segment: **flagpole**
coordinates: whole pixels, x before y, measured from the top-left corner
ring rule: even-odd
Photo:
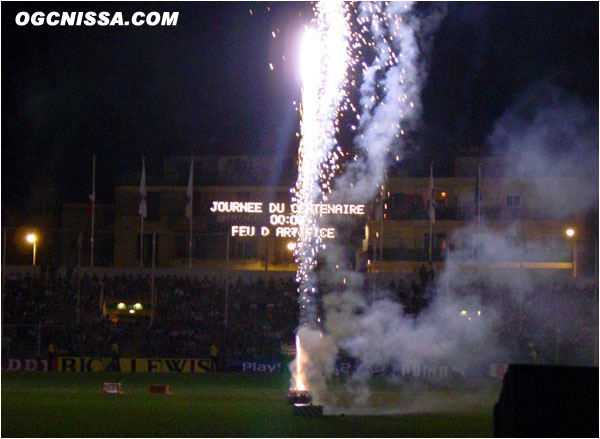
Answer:
[[[140,230],[140,268],[143,268],[143,263],[144,231],[144,212],[140,212],[141,225]],[[143,165],[142,174],[145,180],[145,159],[143,156]],[[145,190],[145,181],[143,182],[144,186],[144,192]]]
[[[384,230],[383,226],[384,216],[384,196],[385,190],[382,191],[381,206],[380,228],[380,237],[379,241],[380,249],[380,257],[379,272],[381,272],[382,267],[381,267],[383,260],[383,234]]]
[[[433,224],[430,219],[429,232],[429,259],[430,265],[432,262],[432,254],[433,230]]]
[[[381,276],[383,261],[383,229],[384,207],[384,198],[385,190],[382,184],[382,189],[380,193],[381,197],[380,204],[379,231],[379,262],[377,266],[376,283],[378,286],[381,285],[382,279],[381,281]]]
[[[476,199],[477,205],[477,237],[475,251],[475,259],[478,260],[479,247],[480,243],[481,225],[481,169],[481,165],[479,162],[478,166],[477,183],[477,201]]]
[[[188,188],[190,198],[189,227],[189,244],[188,267],[191,271],[192,265],[192,248],[193,242],[192,238],[193,228],[193,197],[194,193],[193,178],[193,173],[194,161],[192,157],[191,162],[189,182],[192,184]]]
[[[143,268],[143,254],[144,228],[144,219],[143,215],[140,215],[141,219],[140,236],[140,268]]]
[[[481,193],[481,164],[479,164],[478,167],[478,177],[477,182],[478,186],[477,191],[477,218],[478,234],[480,233],[481,223],[481,211],[480,207]]]
[[[225,327],[227,327],[228,323],[229,289],[230,265],[230,236],[228,232],[226,235],[226,269],[225,292]]]
[[[377,243],[376,236],[374,236],[373,239],[373,262],[371,270],[372,274],[371,278],[372,286],[372,300],[374,303],[375,299],[375,295],[376,285],[375,281],[376,275],[377,247]],[[374,229],[375,231],[375,226]]]
[[[7,229],[5,226],[3,232],[2,247],[3,245],[2,256],[1,287],[1,317],[0,326],[2,326],[4,321],[3,319],[4,309],[5,288],[6,270],[6,249],[7,233]]]
[[[152,232],[152,263],[151,268],[152,266],[151,273],[151,307],[152,307],[150,319],[150,326],[152,326],[154,322],[154,318],[156,305],[155,290],[155,259],[156,237],[156,232]]]
[[[433,233],[433,221],[430,212],[429,214],[430,218],[429,225],[429,261],[432,265],[432,255]],[[430,167],[430,180],[431,190],[429,195],[431,200],[429,200],[430,206],[428,210],[431,211],[431,203],[433,203],[434,196],[433,185],[432,186],[433,178],[433,162],[431,162]]]
[[[96,155],[93,155],[93,160],[92,197],[91,223],[91,227],[90,250],[90,268],[94,268],[94,249],[95,227],[95,196],[96,198],[95,189],[96,165]]]
[[[77,299],[76,320],[76,324],[79,325],[80,321],[80,315],[81,287],[81,258],[82,238],[82,234],[81,229],[78,236],[78,265],[77,274],[78,278],[77,291]]]

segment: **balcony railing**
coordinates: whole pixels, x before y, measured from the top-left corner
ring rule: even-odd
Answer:
[[[568,250],[542,251],[533,251],[513,252],[509,255],[495,255],[489,256],[481,254],[477,255],[473,248],[468,250],[452,251],[451,256],[453,260],[460,261],[466,261],[477,260],[483,262],[515,262],[519,263],[536,262],[572,262],[573,258],[572,251]],[[391,249],[387,248],[383,250],[383,261],[427,261],[429,258],[429,250],[424,248],[402,248],[401,247]],[[435,261],[444,261],[447,257],[447,249],[439,248],[432,248],[432,259]],[[373,249],[369,248],[367,254],[370,257],[373,253]],[[380,252],[376,249],[376,258],[380,259]]]
[[[573,220],[576,216],[565,211],[555,212],[539,209],[500,207],[481,206],[481,217],[491,221],[534,220]],[[464,221],[475,220],[477,217],[477,211],[476,206],[469,206],[462,208],[455,206],[442,207],[438,206],[436,209],[436,220]],[[391,208],[386,213],[386,220],[410,221],[417,220],[428,220],[429,218],[427,211],[421,208],[415,209],[395,209]]]

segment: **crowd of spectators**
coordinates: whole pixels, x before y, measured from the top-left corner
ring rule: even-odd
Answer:
[[[251,281],[241,276],[230,282],[227,295],[225,282],[214,277],[191,277],[178,278],[167,276],[157,278],[155,283],[156,309],[153,322],[143,349],[152,355],[205,356],[211,344],[217,341],[222,345],[223,352],[227,357],[262,358],[278,355],[282,345],[293,339],[293,334],[298,321],[296,294],[296,289],[292,280],[259,280]],[[227,308],[227,325],[225,325],[225,312]]]
[[[155,310],[152,316],[151,280],[149,276],[119,275],[112,277],[83,274],[80,280],[74,271],[63,274],[44,272],[40,275],[18,274],[6,280],[5,289],[2,348],[5,355],[34,355],[52,342],[62,355],[106,355],[112,342],[118,341],[125,356],[184,357],[207,357],[212,344],[217,343],[223,346],[221,352],[229,357],[262,358],[280,354],[282,346],[291,341],[298,321],[296,290],[293,280],[250,280],[240,276],[230,281],[227,295],[225,281],[207,277],[187,276],[177,277],[169,275],[157,276],[154,281]],[[133,315],[117,309],[118,303],[141,303],[144,310]],[[227,323],[224,317],[227,299]]]
[[[156,277],[153,285],[149,275],[134,275],[98,276],[85,273],[79,278],[76,272],[52,272],[44,269],[39,275],[15,275],[6,279],[3,300],[2,350],[4,355],[25,356],[43,354],[50,343],[55,345],[59,355],[109,356],[111,344],[118,341],[122,356],[143,357],[185,357],[208,358],[211,345],[218,344],[221,355],[227,358],[275,358],[294,341],[294,332],[298,324],[298,305],[296,287],[292,276],[277,279],[267,276],[267,280],[235,275],[226,288],[225,280],[213,277],[160,275]],[[495,331],[509,350],[521,353],[525,361],[534,349],[537,361],[549,363],[593,355],[592,347],[598,328],[598,285],[580,286],[562,281],[531,288],[518,294],[513,291],[494,291],[495,301],[486,300],[488,304],[501,312],[502,318],[495,320]],[[380,290],[365,280],[364,289],[370,300],[384,297],[399,302],[407,315],[418,315],[435,296],[433,271],[425,266],[413,275],[379,282]],[[130,304],[141,303],[145,310],[132,314],[116,308],[119,302]],[[489,287],[483,283],[471,287],[483,297],[492,297]],[[156,299],[154,312],[151,318],[152,288]],[[332,285],[321,285],[320,290],[325,294],[332,289]]]
[[[596,285],[578,285],[568,282],[551,282],[542,287],[534,287],[520,291],[518,295],[508,290],[502,291],[502,299],[497,306],[502,313],[496,328],[499,339],[504,340],[504,344],[509,351],[517,353],[515,361],[549,364],[589,365],[597,363],[598,347],[598,290]]]

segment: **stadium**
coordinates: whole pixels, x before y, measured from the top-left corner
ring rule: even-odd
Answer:
[[[13,437],[598,437],[598,5],[392,2],[154,3],[103,4],[93,15],[171,17],[166,24],[126,25],[22,23],[18,17],[85,16],[75,5],[51,3],[39,10],[18,2],[2,5],[2,123],[2,382],[1,435]]]

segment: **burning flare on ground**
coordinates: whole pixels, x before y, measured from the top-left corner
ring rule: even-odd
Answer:
[[[304,391],[307,390],[306,386],[304,382],[304,378],[302,370],[302,353],[301,348],[300,339],[298,335],[296,335],[296,371],[294,376],[294,380],[295,384],[294,390]]]

